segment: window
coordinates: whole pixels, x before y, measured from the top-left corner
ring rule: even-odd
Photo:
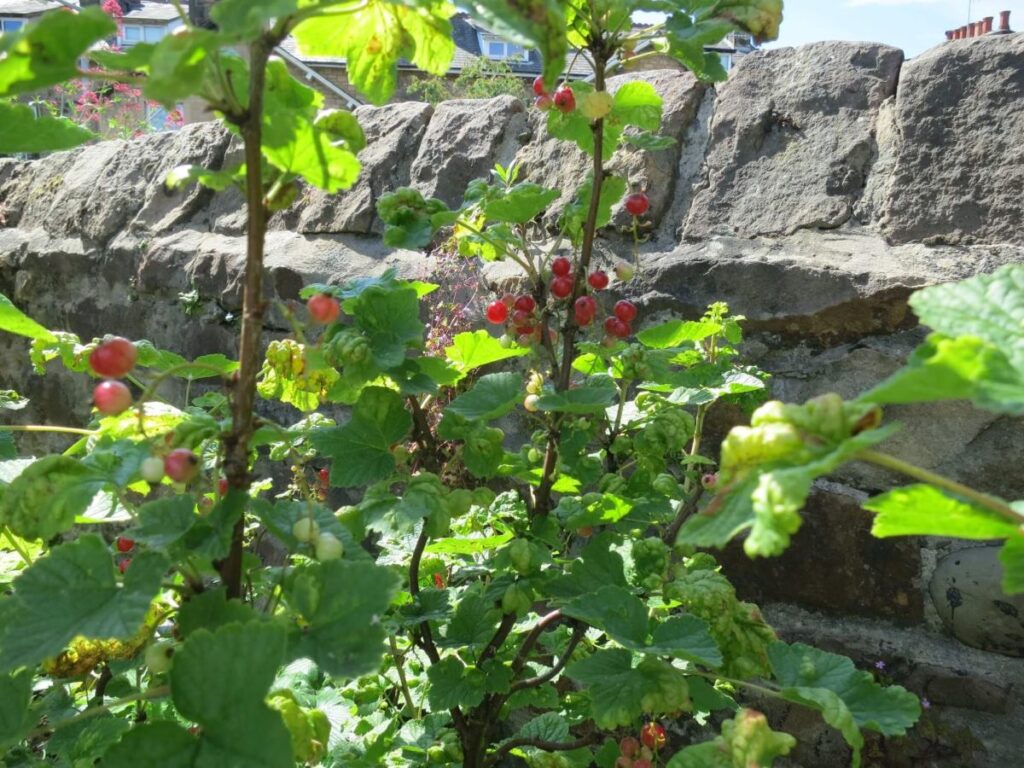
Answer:
[[[161,27],[144,27],[144,40],[148,43],[154,43],[159,41],[165,34],[165,29]]]
[[[17,19],[0,19],[0,33],[11,33],[16,31],[24,25],[24,21]]]
[[[119,37],[119,44],[124,47],[130,47],[138,43],[144,42],[149,43],[155,43],[162,39],[167,32],[166,28],[161,26],[139,25],[133,25],[125,24],[122,27]]]
[[[521,45],[509,42],[504,40],[499,37],[491,35],[481,35],[482,49],[487,57],[493,60],[500,60],[511,59],[528,60],[528,51]]]
[[[123,46],[130,46],[143,41],[143,34],[142,27],[135,25],[123,25],[120,36],[120,41]]]
[[[731,71],[733,64],[733,58],[731,54],[721,53],[720,56],[721,63],[723,67],[726,71]]]

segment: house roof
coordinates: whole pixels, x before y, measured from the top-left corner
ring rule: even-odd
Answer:
[[[172,4],[150,0],[144,0],[140,2],[132,2],[130,8],[123,16],[124,21],[145,23],[152,22],[165,24],[179,18],[178,12]]]
[[[455,52],[449,70],[449,74],[457,74],[476,59],[485,57],[480,45],[480,34],[490,34],[489,30],[471,19],[465,13],[459,13],[451,18],[453,40],[455,44]],[[515,74],[525,77],[533,77],[539,74],[542,68],[540,54],[534,50],[530,50],[526,59],[507,59],[503,60]],[[284,50],[310,65],[343,66],[345,62],[345,57],[306,56],[300,53],[294,39],[290,37],[280,45]],[[570,76],[583,77],[592,74],[586,61],[575,56],[574,52],[567,57],[566,68],[572,67]],[[399,60],[399,67],[405,69],[417,68],[409,60]]]
[[[53,0],[0,0],[0,16],[10,17],[15,16],[19,17],[23,16],[28,17],[38,15],[46,11],[62,7],[62,4]]]

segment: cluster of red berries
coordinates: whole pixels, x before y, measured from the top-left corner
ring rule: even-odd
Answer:
[[[498,325],[508,323],[513,333],[521,345],[526,345],[533,341],[539,332],[536,313],[537,307],[537,302],[531,295],[524,294],[517,297],[506,293],[502,298],[494,301],[487,307],[486,316],[489,322]]]
[[[615,768],[652,768],[655,753],[666,745],[666,733],[664,727],[656,723],[648,723],[641,728],[639,740],[631,736],[623,738],[620,742],[620,755],[615,764]]]
[[[90,353],[89,364],[95,374],[106,378],[96,386],[93,393],[93,402],[98,411],[105,415],[117,415],[128,409],[132,405],[133,398],[130,390],[124,383],[118,380],[129,373],[135,366],[138,355],[135,345],[126,339],[119,337],[113,337],[104,341]]]
[[[331,296],[326,294],[316,294],[307,300],[307,309],[312,319],[317,323],[325,325],[335,322],[340,317],[341,309],[338,300]]]
[[[126,554],[132,551],[135,547],[135,543],[132,539],[121,536],[115,539],[115,548],[118,553],[122,554]],[[118,568],[121,573],[125,572],[131,561],[131,557],[127,557],[118,562]]]
[[[534,107],[545,111],[553,107],[564,113],[568,113],[574,111],[576,107],[575,95],[570,85],[564,84],[557,88],[552,96],[545,88],[542,75],[534,80],[532,88],[536,96]]]

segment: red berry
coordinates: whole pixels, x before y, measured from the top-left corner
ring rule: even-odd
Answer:
[[[340,314],[340,305],[338,301],[331,296],[324,294],[316,294],[309,299],[307,303],[307,308],[313,320],[318,323],[323,324],[328,324],[337,320]]]
[[[550,110],[553,105],[553,100],[548,94],[537,96],[534,102],[534,107],[539,110],[546,111]]]
[[[652,764],[651,761],[645,758],[640,758],[633,762],[632,768],[652,768]]]
[[[627,338],[631,333],[631,326],[617,317],[610,317],[605,320],[604,327],[607,334],[612,337],[617,338]]]
[[[628,737],[624,737],[620,742],[620,752],[623,757],[630,758],[636,756],[640,749],[640,745],[638,740],[634,737],[630,736]]]
[[[502,324],[507,320],[509,312],[507,306],[502,301],[498,300],[488,305],[486,312],[486,316],[489,322],[496,324]]]
[[[713,491],[717,485],[718,481],[718,473],[705,473],[701,479],[701,483],[704,490]]]
[[[571,87],[567,85],[563,85],[556,90],[553,97],[554,104],[557,109],[564,113],[572,112],[576,107],[576,102],[574,93]]]
[[[128,409],[132,403],[132,396],[128,387],[120,381],[112,381],[108,380],[100,383],[94,388],[93,399],[95,406],[103,415],[117,415]]]
[[[597,308],[597,302],[592,296],[580,296],[574,304],[574,312],[576,323],[580,326],[587,326],[592,322],[596,314]]]
[[[131,562],[130,558],[121,561],[118,565],[118,569],[120,573],[124,574]]]
[[[122,377],[132,370],[136,363],[138,354],[135,345],[126,339],[119,337],[114,337],[103,342],[90,354],[89,361],[90,366],[97,375],[110,378],[118,378]]]
[[[555,258],[551,265],[551,270],[554,276],[565,276],[569,275],[572,269],[572,264],[570,260],[563,257]]]
[[[501,298],[501,302],[511,309],[514,305],[516,297],[510,293],[504,293]]]
[[[637,308],[633,303],[627,300],[620,300],[614,305],[613,312],[617,318],[626,323],[632,322],[637,317]]]
[[[603,290],[609,283],[609,276],[602,270],[598,270],[588,275],[588,284],[595,290]]]
[[[318,472],[318,477],[319,481],[322,486],[328,486],[330,481],[330,472],[328,468],[321,468]]]
[[[648,723],[641,728],[641,740],[644,745],[653,750],[659,749],[665,745],[666,741],[666,733],[664,727],[656,723]]]
[[[578,529],[578,534],[583,537],[589,537],[593,535],[594,531],[593,526],[584,526]]]
[[[218,481],[218,494],[223,497],[227,495],[229,488],[229,484],[227,479],[222,477]]]
[[[573,280],[566,276],[562,276],[554,278],[550,285],[551,294],[556,298],[563,299],[567,297],[572,293],[573,287]]]
[[[444,589],[444,579],[440,573],[433,573],[433,580],[435,588],[440,589]]]
[[[195,453],[188,449],[180,448],[172,451],[164,458],[164,466],[166,475],[176,482],[188,482],[199,472],[199,460]]]
[[[536,309],[536,302],[532,296],[528,295],[522,295],[517,298],[514,304],[514,309],[530,314]]]
[[[633,216],[640,216],[647,212],[649,205],[649,198],[642,192],[638,192],[632,194],[626,198],[625,203],[626,210]]]
[[[132,550],[135,546],[135,542],[129,538],[123,537],[118,537],[115,542],[115,545],[118,552],[126,553]]]
[[[518,327],[530,324],[532,315],[526,311],[518,309],[512,313],[512,324]]]
[[[534,333],[535,329],[534,325],[526,324],[515,328],[516,333],[521,336],[530,336],[531,338]]]
[[[538,96],[543,96],[547,94],[547,92],[544,83],[543,76],[537,76],[533,82],[532,87],[534,93]]]

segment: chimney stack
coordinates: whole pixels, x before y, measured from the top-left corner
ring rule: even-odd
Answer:
[[[968,28],[966,25],[961,27],[959,31],[960,33],[960,39],[968,39]]]
[[[1010,27],[1010,17],[1011,11],[1005,10],[1000,13],[1000,25],[999,32],[1004,34],[1009,33],[1012,31]]]
[[[978,34],[978,25],[975,21],[968,24],[969,28],[969,37],[972,38],[976,37]]]
[[[994,17],[989,16],[984,18],[982,22],[983,25],[982,34],[989,34],[993,31],[993,27]]]
[[[949,41],[954,39],[954,32],[952,31],[947,30],[945,33],[946,37],[946,40]]]

